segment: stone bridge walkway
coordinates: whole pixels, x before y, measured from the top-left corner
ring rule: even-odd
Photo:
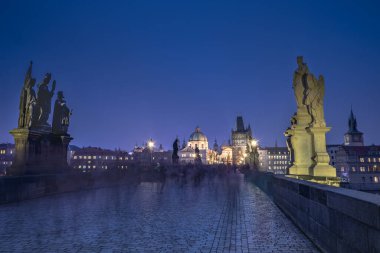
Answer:
[[[263,192],[251,184],[244,181],[242,175],[231,175],[225,178],[207,178],[197,185],[192,182],[168,180],[164,183],[143,183],[133,186],[125,186],[75,193],[71,193],[27,201],[17,204],[0,206],[0,252],[172,252],[319,252],[316,248],[268,198]]]

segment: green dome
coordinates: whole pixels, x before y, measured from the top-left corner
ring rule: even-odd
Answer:
[[[207,137],[201,132],[199,127],[197,127],[194,132],[190,135],[190,137],[189,141],[207,141]]]

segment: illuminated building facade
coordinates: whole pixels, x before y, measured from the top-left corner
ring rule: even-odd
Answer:
[[[218,162],[218,156],[219,158],[218,152],[209,148],[208,144],[208,140],[206,136],[199,127],[196,127],[195,131],[191,134],[189,139],[185,147],[178,151],[179,159],[180,163],[185,164],[194,164],[196,159],[196,154],[195,149],[198,148],[202,164],[213,164]]]
[[[340,146],[336,154],[336,163],[337,175],[345,181],[348,182],[351,188],[362,190],[380,190],[380,146],[344,146]]]
[[[285,174],[287,173],[287,169],[290,165],[290,159],[289,152],[287,148],[288,147],[278,147],[277,145],[274,147],[270,147],[260,148],[258,152],[259,152],[259,166],[260,170],[268,172],[271,172],[275,174]]]
[[[245,156],[247,148],[247,146],[249,142],[252,138],[252,131],[250,126],[249,124],[247,128],[245,128],[242,116],[238,116],[236,120],[236,129],[233,129],[231,134],[232,140],[232,154],[233,152],[232,158],[233,164],[237,165],[241,165],[244,164],[245,160]]]
[[[0,144],[0,176],[2,176],[6,174],[6,169],[12,165],[15,152],[15,146],[14,144],[6,143],[2,143],[4,144]]]

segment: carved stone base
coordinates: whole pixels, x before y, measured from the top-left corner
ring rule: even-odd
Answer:
[[[328,127],[310,127],[309,130],[313,137],[313,144],[314,152],[313,159],[314,163],[312,167],[311,173],[310,175],[318,177],[336,177],[336,169],[329,165],[330,158],[327,152],[326,145],[326,133],[332,129]]]
[[[12,166],[7,172],[8,175],[46,174],[57,173],[63,172],[64,170],[68,168],[67,161],[67,152],[68,146],[72,138],[68,135],[57,135],[53,134],[47,129],[42,128],[38,130],[21,129],[17,128],[9,132],[14,136],[15,144],[15,158]]]
[[[313,153],[312,147],[310,144],[312,140],[310,133],[306,129],[311,119],[307,112],[306,107],[300,107],[297,111],[295,118],[297,122],[288,132],[291,136],[291,141],[292,147],[294,151],[294,161],[293,165],[289,169],[289,174],[294,175],[310,175],[310,169],[313,164],[313,162],[311,158]]]

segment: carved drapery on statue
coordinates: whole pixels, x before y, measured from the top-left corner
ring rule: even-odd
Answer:
[[[52,127],[53,133],[62,134],[67,134],[68,129],[70,121],[70,117],[72,113],[68,107],[67,107],[65,99],[62,91],[58,91],[57,98],[55,102],[54,109],[53,118],[53,122]]]
[[[36,82],[36,81],[32,76],[32,62],[31,62],[25,77],[24,84],[23,88],[22,89],[20,97],[19,112],[18,128],[28,128],[35,124],[35,119],[36,119],[35,115],[36,95],[34,89],[33,89]]]
[[[49,126],[48,122],[49,116],[51,112],[51,101],[54,94],[56,83],[54,79],[51,90],[50,91],[48,86],[50,82],[51,78],[51,74],[47,73],[44,78],[42,82],[38,85],[37,101],[38,119],[38,125],[41,126]]]
[[[293,88],[295,95],[298,108],[306,107],[307,111],[311,118],[310,126],[325,126],[324,113],[324,96],[325,92],[324,79],[322,75],[319,76],[318,81],[314,76],[309,70],[307,64],[303,62],[303,57],[299,56],[297,59],[298,68],[296,70],[294,74],[293,83]]]
[[[322,75],[320,75],[318,80],[312,75],[308,75],[307,78],[307,83],[308,87],[306,99],[307,108],[309,113],[312,118],[312,120],[311,124],[314,126],[325,126],[324,111],[324,96],[325,92],[324,79]]]

